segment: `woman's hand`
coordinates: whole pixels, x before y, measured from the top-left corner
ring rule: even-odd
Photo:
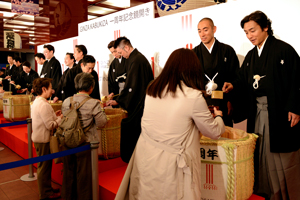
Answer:
[[[57,110],[55,113],[57,117],[58,115],[58,117],[62,115],[62,114],[61,110]]]
[[[58,97],[54,97],[53,99],[53,103],[55,103],[60,99]]]

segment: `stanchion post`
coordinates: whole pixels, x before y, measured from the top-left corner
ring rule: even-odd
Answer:
[[[31,133],[32,135],[32,120],[31,118],[27,118],[27,122],[28,138],[28,158],[32,158],[33,157],[32,146]],[[31,163],[29,166],[29,174],[27,174],[23,175],[20,179],[24,181],[33,181],[37,179],[36,174],[37,173],[33,173],[33,166]]]
[[[99,142],[95,142],[95,141],[90,143],[91,147],[91,155],[92,173],[92,182],[93,200],[98,200],[99,198],[99,186],[98,169],[98,152]]]
[[[31,118],[27,118],[27,123],[28,135],[27,133],[28,137],[28,158],[32,158],[33,157],[32,146],[31,136],[32,130],[32,120]],[[29,166],[29,178],[33,178],[34,177],[33,172],[33,166],[31,163]]]

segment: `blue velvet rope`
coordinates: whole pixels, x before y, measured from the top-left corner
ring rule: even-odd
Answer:
[[[2,164],[0,164],[0,171],[12,168],[21,167],[19,166],[29,165],[35,163],[42,162],[48,160],[73,154],[91,149],[90,145],[86,145],[79,147],[63,151],[56,153],[46,155],[38,157],[32,158],[27,159],[13,162]]]
[[[26,119],[25,121],[21,121],[9,123],[0,124],[0,128],[4,127],[13,126],[27,124],[27,123]]]

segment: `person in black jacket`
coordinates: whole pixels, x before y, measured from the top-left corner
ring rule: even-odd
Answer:
[[[73,55],[73,53],[66,53],[66,55],[64,61],[66,66],[68,67],[64,72],[62,76],[58,85],[58,87],[56,91],[55,92],[55,96],[53,100],[54,103],[58,101],[60,99],[64,101],[65,99],[65,93],[63,89],[64,85],[66,85],[65,80],[66,82],[66,76],[70,69],[71,69],[76,66],[75,59]]]
[[[124,87],[126,78],[126,59],[121,56],[121,55],[117,53],[117,49],[114,48],[115,41],[111,41],[108,45],[108,48],[111,53],[114,57],[114,58],[110,65],[108,75],[108,88],[109,94],[114,93],[114,95],[120,94]],[[116,99],[116,98],[117,97],[113,98]]]
[[[13,63],[15,64],[11,67],[10,72],[9,79],[6,79],[10,82],[8,83],[14,83],[18,78],[23,70],[22,66],[22,62],[20,57],[17,56],[13,58]],[[11,85],[10,90],[14,94],[16,94],[18,89],[17,87],[16,89],[14,85]]]
[[[36,62],[40,65],[44,65],[44,64],[46,60],[44,54],[40,53],[38,53],[34,55],[35,57]]]
[[[40,74],[41,79],[42,78],[51,78],[52,80],[52,85],[53,93],[54,93],[58,86],[60,79],[62,75],[61,66],[60,62],[54,57],[55,48],[51,45],[44,45],[44,53],[45,57],[47,60],[44,64]]]
[[[143,114],[145,96],[148,85],[154,78],[150,64],[146,57],[131,45],[130,40],[125,37],[119,37],[115,42],[114,48],[116,48],[118,53],[122,55],[126,59],[127,71],[127,76],[124,88],[116,99],[117,100],[109,100],[106,105],[113,105],[111,106],[119,105],[128,112],[128,118],[122,120],[121,125],[121,140],[120,149],[121,157],[124,162],[129,162],[137,141],[139,137],[141,129],[141,118]],[[112,94],[108,95],[112,97]]]
[[[13,60],[13,56],[8,54],[7,59],[9,65],[8,68],[7,66],[4,74],[5,78],[1,80],[0,79],[0,84],[3,84],[3,90],[8,91],[10,90],[10,92],[12,88],[11,88],[9,83],[11,79],[13,73],[16,68],[16,65],[15,67]]]
[[[114,47],[117,49],[118,53],[122,55],[126,60],[127,72],[127,76],[124,88],[116,99],[117,100],[111,100],[107,102],[107,105],[119,105],[123,108],[128,111],[128,115],[131,115],[137,106],[140,101],[144,98],[147,87],[150,81],[154,79],[151,67],[149,62],[144,55],[137,50],[137,49],[132,47],[130,40],[125,37],[119,37],[115,42]]]
[[[222,91],[225,82],[231,82],[237,78],[239,66],[239,61],[237,56],[233,48],[226,44],[219,42],[214,36],[217,28],[214,24],[213,20],[209,18],[204,18],[199,21],[198,26],[198,33],[201,39],[201,43],[193,49],[197,56],[201,64],[202,71],[204,72],[202,79],[204,80],[204,85],[207,86],[205,98],[208,106],[218,106],[223,113],[223,119],[226,126],[233,126],[233,122],[232,118],[233,112],[233,106],[232,106],[235,96],[233,91],[226,93],[226,89],[224,87],[224,95],[222,100],[212,98],[211,91],[212,93],[210,86],[214,86],[210,83],[215,83],[215,90]]]
[[[246,96],[242,102],[244,103],[243,110],[247,115],[247,131],[250,133],[255,133],[259,135],[256,145],[254,158],[255,176],[254,193],[263,196],[267,199],[299,199],[300,195],[300,182],[298,177],[300,177],[300,122],[300,89],[300,57],[292,46],[274,37],[270,19],[262,11],[256,11],[245,17],[241,22],[241,26],[250,42],[255,46],[247,53],[239,72],[239,79],[233,82],[232,84],[228,83],[228,88],[234,88],[245,91]]]
[[[11,81],[11,82],[21,86],[21,90],[18,91],[18,93],[31,93],[32,91],[32,85],[34,80],[39,77],[38,73],[36,71],[32,70],[31,65],[28,61],[26,61],[22,64],[23,66],[23,70],[15,81]]]
[[[99,86],[98,75],[96,71],[94,69],[95,63],[95,59],[93,56],[89,55],[85,55],[76,66],[69,70],[67,74],[66,75],[64,84],[63,89],[64,93],[64,97],[65,99],[77,93],[75,86],[74,80],[77,74],[84,72],[86,73],[90,73],[93,75],[95,82],[95,86],[90,96],[95,99],[99,99],[100,101],[100,91]],[[74,55],[75,59],[77,58]]]

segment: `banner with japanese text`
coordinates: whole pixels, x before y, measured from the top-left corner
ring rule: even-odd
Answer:
[[[24,14],[32,15],[37,16],[39,15],[39,0],[11,0],[11,12],[15,13]]]

